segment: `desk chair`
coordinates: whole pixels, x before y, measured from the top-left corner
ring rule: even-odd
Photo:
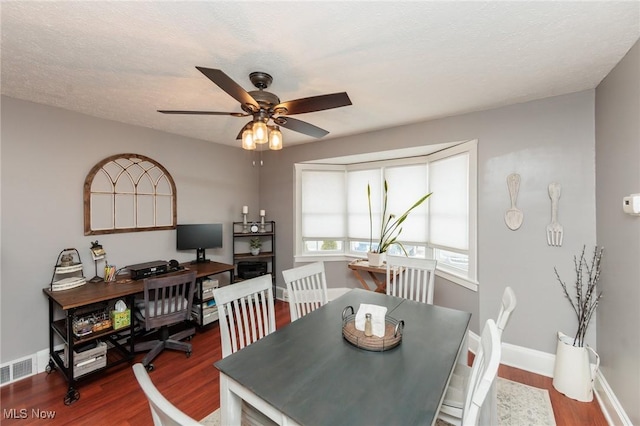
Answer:
[[[287,286],[291,321],[292,322],[325,304],[328,302],[328,296],[326,279],[324,266],[324,262],[317,262],[283,271],[282,273]]]
[[[433,304],[435,269],[438,261],[432,259],[414,258],[399,256],[387,256],[386,277],[386,294],[429,304]]]
[[[148,333],[153,330],[158,330],[159,338],[152,341],[143,341],[134,343],[134,352],[149,351],[141,363],[151,372],[155,366],[150,362],[164,349],[180,350],[186,352],[187,357],[191,356],[192,344],[180,341],[195,334],[195,327],[191,326],[170,336],[168,327],[190,320],[193,298],[196,287],[196,271],[192,271],[185,273],[167,275],[144,280],[144,300],[136,303],[136,317]]]
[[[140,363],[135,363],[133,367],[134,374],[140,386],[147,397],[151,412],[154,426],[195,426],[200,424],[185,414],[168,401],[157,389],[151,380],[145,366]]]
[[[468,377],[464,380],[460,380],[453,376],[446,391],[442,405],[438,414],[439,418],[451,424],[465,426],[483,424],[490,424],[489,420],[491,413],[495,408],[486,403],[488,395],[494,384],[497,375],[501,354],[500,333],[494,321],[490,318],[486,323],[481,335],[480,348],[476,355]]]

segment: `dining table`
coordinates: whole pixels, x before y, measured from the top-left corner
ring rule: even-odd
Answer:
[[[238,351],[215,363],[220,375],[221,425],[240,425],[243,400],[279,424],[284,425],[434,425],[452,373],[464,345],[471,314],[467,312],[436,306],[360,289],[354,289],[349,292]],[[350,305],[356,313],[362,303],[387,307],[387,317],[405,322],[398,346],[385,350],[368,350],[357,346],[343,337],[343,311]]]

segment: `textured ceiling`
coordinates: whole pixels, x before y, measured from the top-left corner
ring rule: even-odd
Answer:
[[[548,2],[528,1],[506,2],[355,2],[250,2],[126,2],[114,1],[58,2],[2,1],[1,6],[1,91],[5,95],[100,117],[228,145],[240,146],[235,137],[248,119],[224,116],[162,115],[156,109],[241,111],[237,102],[195,69],[195,65],[220,69],[247,90],[254,90],[247,76],[252,71],[266,71],[275,78],[270,88],[282,101],[342,91],[349,93],[353,106],[294,116],[331,132],[325,139],[594,88],[640,37],[640,1],[611,2]],[[307,143],[317,139],[284,129],[284,144]]]

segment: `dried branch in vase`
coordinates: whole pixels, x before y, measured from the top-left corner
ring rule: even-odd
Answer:
[[[585,252],[586,246],[584,246],[579,257],[574,256],[574,265],[576,274],[575,291],[574,298],[569,294],[566,283],[562,281],[556,268],[554,267],[555,274],[563,290],[565,296],[569,301],[577,317],[578,323],[578,327],[574,339],[573,346],[583,347],[585,335],[591,319],[597,307],[599,301],[602,296],[602,292],[597,293],[596,286],[600,276],[600,270],[602,257],[604,248],[595,247],[593,255],[589,264],[585,256]]]

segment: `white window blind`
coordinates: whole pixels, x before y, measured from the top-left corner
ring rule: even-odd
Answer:
[[[348,171],[347,175],[348,207],[348,236],[352,239],[369,240],[370,236],[370,223],[367,192],[367,186],[369,183],[371,190],[371,194],[373,233],[374,240],[379,238],[379,228],[381,209],[381,170],[378,168],[371,170],[356,170]]]
[[[433,245],[462,250],[469,250],[469,179],[468,175],[469,167],[469,155],[467,152],[432,161],[429,167],[429,173],[430,189],[433,194],[430,198],[429,224],[430,234],[430,241]]]
[[[428,172],[426,163],[412,165],[389,167],[385,168],[385,176],[388,186],[388,209],[387,214],[391,213],[398,217],[406,211],[418,200],[429,192],[428,183]],[[430,197],[424,202],[413,210],[401,226],[403,230],[399,237],[400,240],[413,242],[424,243],[428,242],[427,227],[427,214]]]
[[[303,239],[344,239],[346,235],[346,193],[345,172],[332,170],[301,170],[301,229]]]

